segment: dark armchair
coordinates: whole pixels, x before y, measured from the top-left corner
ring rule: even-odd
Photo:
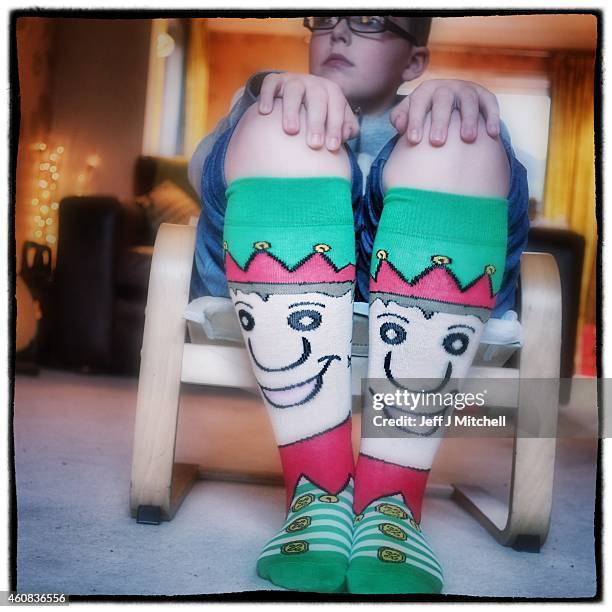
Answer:
[[[121,373],[134,375],[138,374],[149,273],[155,236],[144,207],[137,203],[137,197],[147,194],[165,181],[171,180],[197,202],[198,198],[187,180],[187,160],[182,158],[162,158],[140,157],[135,164],[134,179],[134,200],[121,203],[116,197],[101,195],[81,197],[73,196],[62,199],[59,214],[59,239],[54,279],[43,306],[42,347],[39,359],[45,365],[95,372]]]

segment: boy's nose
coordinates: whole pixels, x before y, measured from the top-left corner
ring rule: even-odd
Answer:
[[[333,42],[342,40],[346,44],[350,43],[351,32],[348,26],[347,20],[345,18],[341,18],[331,32],[331,41]]]

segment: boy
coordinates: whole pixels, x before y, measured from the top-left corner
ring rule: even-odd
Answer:
[[[437,428],[402,428],[401,438],[363,438],[356,468],[353,464],[350,428],[351,385],[350,368],[353,299],[369,302],[369,393],[374,394],[381,380],[399,390],[409,390],[399,379],[430,378],[426,391],[456,391],[472,362],[487,317],[500,315],[513,306],[519,259],[528,234],[526,172],[514,156],[507,134],[500,127],[496,103],[491,93],[471,83],[451,81],[426,82],[403,100],[395,95],[400,83],[420,77],[427,65],[428,17],[307,17],[305,24],[312,32],[309,75],[274,73],[253,76],[227,118],[199,146],[190,165],[190,180],[202,193],[203,209],[199,221],[192,295],[231,296],[255,373],[279,446],[287,494],[287,521],[259,555],[257,573],[282,587],[307,591],[369,593],[439,593],[443,585],[442,567],[420,531],[420,511],[427,478],[439,443]],[[402,416],[402,408],[389,406],[387,417]],[[439,417],[439,411],[416,414]]]

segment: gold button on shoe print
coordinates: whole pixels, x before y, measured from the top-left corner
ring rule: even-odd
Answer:
[[[263,250],[268,249],[271,247],[271,243],[267,241],[259,241],[254,243],[254,248],[258,250]]]
[[[384,260],[388,259],[388,252],[385,250],[381,249],[377,251],[376,256],[379,260]]]
[[[388,547],[382,547],[378,549],[378,557],[381,561],[389,563],[404,563],[406,560],[406,555],[402,552],[396,549]]]
[[[325,253],[331,250],[331,246],[327,244],[321,243],[322,244],[318,244],[313,247],[314,251],[320,253]]]
[[[296,519],[289,524],[286,529],[287,533],[291,533],[303,530],[310,526],[312,522],[311,516],[304,516]]]
[[[294,513],[306,507],[313,502],[315,498],[313,494],[307,493],[297,498],[291,509]]]
[[[304,553],[308,551],[309,546],[308,542],[301,540],[303,541],[295,541],[284,544],[280,549],[282,554],[291,555],[296,554],[300,554]]]
[[[391,523],[382,523],[377,527],[383,534],[395,539],[403,541],[407,540],[408,536],[406,532],[398,526]]]
[[[318,498],[320,502],[329,503],[338,503],[339,499],[337,496],[333,495],[322,495]]]
[[[402,508],[396,505],[388,503],[383,503],[376,506],[376,511],[385,515],[394,517],[402,519],[406,519],[408,515]]]

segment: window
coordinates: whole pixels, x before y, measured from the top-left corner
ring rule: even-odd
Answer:
[[[534,217],[542,212],[542,205],[544,190],[547,157],[550,113],[550,96],[541,94],[504,94],[496,94],[500,105],[501,116],[509,131],[516,156],[526,168],[527,172],[530,199],[535,200]]]
[[[184,144],[184,107],[186,60],[188,37],[188,28],[186,20],[178,19],[161,19],[152,21],[151,42],[143,143],[143,153],[147,155],[178,156],[183,154]]]

